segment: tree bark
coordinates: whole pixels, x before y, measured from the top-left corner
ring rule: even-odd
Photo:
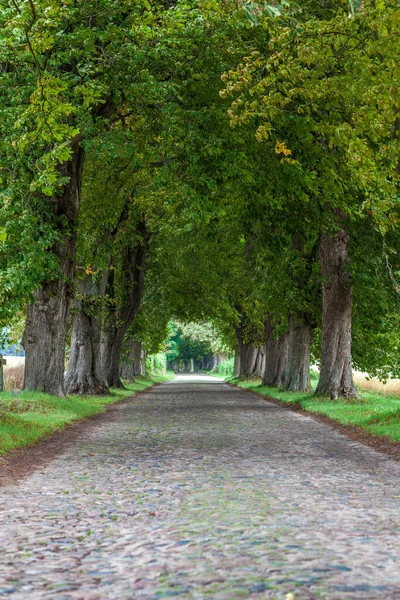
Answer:
[[[289,336],[287,362],[285,378],[285,389],[292,392],[300,391],[311,392],[310,375],[310,353],[313,333],[313,329],[307,320],[306,316],[300,317],[296,318],[290,316],[289,325]]]
[[[284,385],[287,360],[288,346],[288,336],[285,335],[275,340],[274,333],[274,329],[271,323],[268,320],[265,325],[265,367],[263,377],[263,385],[277,387],[281,387]]]
[[[3,362],[3,356],[4,355],[0,354],[0,392],[4,391],[4,379]]]
[[[243,314],[239,325],[235,327],[236,338],[238,343],[239,367],[239,377],[245,379],[250,379],[255,376],[256,372],[258,349],[252,342],[244,342],[244,327],[246,318]]]
[[[307,392],[311,392],[310,376],[309,372],[310,368],[310,355],[313,332],[313,326],[315,326],[315,316],[310,313],[306,313],[298,310],[297,312],[292,312],[289,317],[289,338],[288,355],[285,379],[285,389],[295,392],[300,391]],[[314,289],[312,279],[313,264],[317,256],[318,248],[318,242],[317,240],[310,251],[305,253],[305,241],[303,236],[299,231],[292,236],[291,246],[292,250],[302,261],[304,268],[299,271],[295,270],[292,274],[295,280],[294,283],[299,292],[304,296],[307,294],[313,296]]]
[[[351,344],[352,294],[351,275],[349,269],[350,262],[348,249],[349,243],[349,236],[343,228],[334,236],[322,235],[320,243],[320,261],[323,280],[322,348],[320,377],[316,392],[316,396],[328,396],[334,398],[358,398],[359,396],[353,380],[352,369]]]
[[[262,378],[264,373],[265,365],[265,348],[263,347],[258,348],[258,349],[256,362],[254,376],[258,378]]]
[[[122,362],[121,367],[121,377],[128,381],[133,381],[137,377],[141,375],[141,342],[134,342],[130,339],[127,345],[128,345],[128,350],[127,354]]]
[[[251,343],[242,343],[240,349],[240,368],[239,377],[246,379],[250,379],[256,376],[256,371],[258,352],[258,348]]]
[[[69,178],[62,195],[53,197],[54,214],[59,230],[59,240],[52,246],[52,252],[58,257],[61,272],[59,278],[52,281],[43,283],[41,289],[34,294],[34,302],[28,307],[26,324],[22,342],[26,352],[24,382],[24,389],[35,391],[42,391],[56,396],[65,397],[64,385],[65,349],[69,312],[73,294],[72,281],[74,276],[77,232],[76,225],[80,204],[80,196],[84,158],[84,152],[77,141],[73,146],[73,157],[59,169],[62,175]]]
[[[67,371],[64,382],[66,393],[71,394],[105,394],[109,393],[108,387],[102,376],[100,360],[100,348],[101,316],[93,304],[102,294],[102,284],[95,282],[91,276],[86,276],[79,284],[79,299],[76,301],[72,318],[71,347]]]
[[[141,375],[141,352],[142,354],[141,342],[135,342],[133,345],[133,373],[134,377],[136,377]]]
[[[120,376],[120,367],[121,353],[124,337],[139,310],[143,294],[147,248],[149,237],[144,222],[138,224],[137,231],[141,236],[141,241],[134,246],[125,246],[122,251],[121,280],[119,284],[121,288],[120,293],[122,300],[119,308],[110,311],[103,327],[100,349],[102,374],[109,387],[123,388]],[[115,298],[115,289],[114,270],[110,268],[108,284],[106,290],[111,298]]]
[[[238,350],[235,351],[234,362],[234,373],[233,373],[235,377],[239,377],[240,371],[240,354]]]
[[[140,373],[143,377],[147,376],[147,366],[146,362],[147,358],[147,351],[143,350],[141,352],[140,369],[141,373]]]
[[[101,371],[104,378],[110,388],[124,388],[120,376],[120,358],[124,336],[125,334],[124,327],[113,327],[109,327],[101,332]]]
[[[71,339],[71,352],[69,360],[68,369],[65,378],[65,389],[67,394],[77,394],[84,395],[93,394],[100,395],[109,393],[108,387],[102,376],[100,361],[100,323],[98,319],[88,316],[84,310],[79,310],[73,317],[73,321]]]

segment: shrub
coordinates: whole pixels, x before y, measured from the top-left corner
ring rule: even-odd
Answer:
[[[147,358],[146,363],[146,367],[148,371],[149,372],[153,372],[157,374],[160,374],[165,375],[167,371],[166,364],[167,362],[165,353],[159,353],[155,355],[154,356],[154,371],[152,371],[151,366],[151,358],[149,355]]]
[[[232,357],[222,362],[216,367],[215,371],[219,374],[225,377],[228,377],[233,375],[234,371],[234,357]]]

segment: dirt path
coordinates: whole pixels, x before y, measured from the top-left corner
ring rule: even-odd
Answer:
[[[237,598],[272,599],[379,599],[400,599],[400,464],[333,431],[329,426],[218,382],[214,378],[182,376],[120,406],[111,416],[87,427],[59,455],[18,484],[0,489],[0,597],[35,600],[156,599],[166,598],[232,600]]]

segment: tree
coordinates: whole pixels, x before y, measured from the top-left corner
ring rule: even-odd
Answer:
[[[257,122],[256,136],[270,151],[282,154],[282,161],[293,165],[300,164],[315,180],[313,193],[307,195],[316,204],[320,213],[321,235],[320,251],[323,286],[323,340],[321,381],[317,393],[335,396],[356,396],[357,392],[352,381],[351,366],[351,312],[352,298],[349,266],[347,222],[361,217],[367,204],[379,224],[392,209],[398,152],[391,157],[382,156],[382,149],[396,146],[397,140],[392,130],[395,119],[391,97],[393,90],[382,82],[392,69],[399,72],[392,62],[396,44],[389,33],[400,16],[393,4],[377,7],[370,3],[349,20],[339,4],[321,12],[311,2],[305,11],[296,13],[296,23],[293,27],[284,13],[279,19],[263,18],[262,24],[270,40],[262,53],[257,49],[250,53],[239,66],[223,76],[227,84],[223,97],[235,96],[230,113],[232,125]],[[341,310],[333,310],[334,300],[339,298]],[[335,330],[343,335],[333,336],[328,333]],[[389,43],[386,49],[383,44],[383,38]],[[380,24],[383,16],[386,25]],[[376,94],[382,88],[384,94]]]
[[[144,53],[136,44],[152,17],[145,4],[122,2],[111,4],[105,0],[59,6],[56,2],[8,3],[1,12],[0,23],[4,67],[1,71],[3,164],[14,164],[14,169],[6,172],[3,191],[9,198],[12,208],[22,198],[28,198],[28,214],[33,213],[36,205],[42,208],[39,223],[51,230],[51,236],[47,248],[51,255],[50,260],[55,267],[50,271],[41,271],[40,289],[35,291],[33,304],[29,306],[24,340],[26,352],[25,388],[38,389],[63,396],[64,352],[69,309],[72,297],[71,282],[74,276],[76,241],[76,224],[79,213],[86,140],[111,125],[111,118],[120,118],[120,112],[142,97],[143,81],[131,85],[141,68]],[[30,292],[37,287],[37,278],[30,281]]]

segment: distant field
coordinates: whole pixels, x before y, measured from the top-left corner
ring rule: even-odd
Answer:
[[[378,392],[383,394],[392,395],[400,395],[400,379],[391,379],[385,384],[381,382],[375,378],[367,379],[366,375],[358,372],[354,372],[354,380],[357,386],[365,390],[369,391]]]
[[[16,389],[22,389],[23,383],[24,371],[25,357],[5,356],[6,364],[3,368],[4,378],[4,384],[5,390],[9,391]]]

